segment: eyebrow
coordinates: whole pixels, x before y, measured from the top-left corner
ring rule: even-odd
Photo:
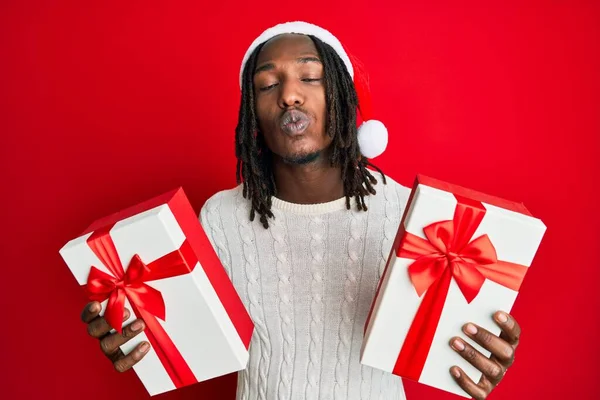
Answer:
[[[301,57],[296,60],[298,62],[296,63],[301,63],[303,64],[311,62],[315,62],[321,64],[322,64],[322,62],[318,57],[312,56],[308,56],[304,57]]]
[[[300,64],[304,64],[312,62],[316,62],[317,63],[322,64],[322,62],[318,57],[312,56],[303,56],[305,57],[300,57],[296,59],[296,62]],[[268,63],[259,67],[254,71],[254,75],[255,75],[262,72],[269,71],[275,69],[275,65],[272,63]]]

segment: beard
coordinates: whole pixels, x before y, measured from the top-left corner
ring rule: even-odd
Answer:
[[[321,150],[317,150],[311,152],[293,155],[291,156],[282,157],[284,163],[292,165],[306,165],[312,163],[318,159],[322,152]]]

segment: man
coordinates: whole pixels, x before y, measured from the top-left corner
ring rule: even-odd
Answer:
[[[242,94],[236,137],[238,187],[218,193],[206,202],[201,212],[201,222],[256,326],[250,349],[249,365],[238,376],[237,399],[403,399],[404,394],[400,377],[361,365],[359,359],[364,324],[410,191],[384,175],[367,160],[377,152],[369,134],[381,134],[381,125],[359,135],[356,128],[356,112],[359,99],[364,120],[368,101],[357,70],[341,45],[329,32],[307,23],[288,23],[267,30],[253,43],[244,59],[240,79]],[[520,329],[515,319],[499,311],[494,318],[504,332],[498,337],[472,324],[466,324],[463,332],[492,353],[491,359],[485,357],[457,335],[448,344],[485,374],[479,383],[474,383],[456,366],[449,371],[463,389],[477,400],[487,397],[512,363]],[[101,347],[119,372],[127,371],[149,351],[149,343],[142,343],[127,356],[118,347],[144,329],[143,321],[137,320],[125,328],[122,335],[109,333],[111,327],[99,316],[100,304],[91,302],[83,311],[82,317],[91,336],[101,339]]]

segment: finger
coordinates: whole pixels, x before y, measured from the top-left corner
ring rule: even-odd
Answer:
[[[481,400],[485,399],[491,390],[487,390],[477,385],[466,375],[462,369],[456,366],[450,367],[450,372],[453,377],[462,389],[474,399]]]
[[[109,333],[113,329],[103,317],[98,317],[88,323],[88,334],[93,337],[98,339],[103,337]],[[124,313],[123,320],[124,321],[128,319],[130,315],[129,309],[124,309]]]
[[[89,323],[100,314],[101,308],[100,303],[96,301],[94,301],[87,304],[82,311],[81,315],[81,319],[85,324]]]
[[[141,332],[142,332],[145,326],[143,320],[138,319],[124,328],[122,334],[114,333],[105,337],[100,341],[100,345],[102,350],[106,355],[110,357],[120,350],[120,346],[127,342],[132,338],[136,336]]]
[[[518,345],[521,334],[521,327],[513,317],[506,313],[500,311],[495,313],[494,318],[496,322],[501,328],[503,333],[502,337],[506,338],[508,342],[512,345],[516,347]]]
[[[142,342],[131,352],[127,355],[119,359],[113,363],[115,369],[119,372],[124,372],[128,370],[140,361],[147,353],[150,348],[149,342]]]
[[[487,330],[481,327],[471,323],[467,323],[463,328],[464,333],[488,351],[504,364],[508,366],[514,361],[514,355],[515,349],[505,340],[493,334]]]
[[[482,374],[480,379],[476,386],[478,386],[488,393],[492,393],[491,392],[495,387],[498,383],[492,383],[486,376]]]
[[[495,384],[501,380],[504,375],[505,368],[497,362],[486,357],[472,346],[459,338],[453,338],[451,342],[452,348],[471,364],[486,376],[486,378]]]

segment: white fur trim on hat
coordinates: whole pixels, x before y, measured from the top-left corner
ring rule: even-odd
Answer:
[[[374,158],[382,154],[386,149],[388,142],[388,133],[387,129],[383,123],[377,120],[369,120],[362,123],[358,130],[358,143],[361,154],[368,158]]]
[[[243,73],[245,66],[250,56],[258,46],[274,37],[282,34],[291,33],[310,35],[314,36],[331,46],[338,54],[344,63],[350,76],[354,78],[354,72],[352,64],[340,41],[332,34],[328,31],[316,25],[300,21],[295,21],[276,25],[266,30],[257,38],[252,43],[245,54],[240,68],[239,79],[240,88],[242,87]]]

